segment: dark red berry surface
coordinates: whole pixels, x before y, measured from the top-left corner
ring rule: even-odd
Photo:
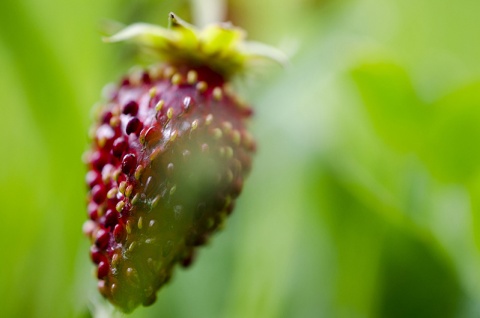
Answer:
[[[192,68],[163,65],[134,73],[122,80],[98,116],[98,121],[95,125],[92,147],[88,156],[88,171],[86,181],[89,190],[88,209],[89,220],[84,228],[92,242],[91,257],[96,266],[100,292],[123,311],[128,312],[141,304],[148,305],[154,302],[157,290],[170,279],[175,265],[189,266],[194,259],[195,248],[206,243],[210,235],[216,231],[233,209],[235,200],[242,190],[244,180],[251,167],[251,156],[255,149],[255,143],[245,128],[245,122],[251,115],[251,110],[240,102],[230,90],[223,77],[205,67]]]

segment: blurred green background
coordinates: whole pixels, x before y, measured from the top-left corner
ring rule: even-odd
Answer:
[[[247,30],[250,38],[276,46],[291,55],[291,64],[285,69],[273,68],[257,76],[238,81],[239,90],[255,106],[256,115],[251,127],[260,144],[253,171],[227,227],[201,252],[193,268],[177,271],[172,283],[158,293],[158,301],[151,307],[135,310],[134,317],[480,317],[480,24],[478,20],[479,0],[282,0],[180,1],[0,0],[0,75],[1,139],[0,190],[1,206],[0,317],[104,317],[120,315],[99,297],[88,254],[88,242],[80,230],[86,217],[83,153],[87,148],[91,106],[100,99],[101,88],[137,63],[132,49],[124,45],[103,44],[100,39],[105,19],[129,23],[140,21],[166,25],[168,11],[173,11],[189,21],[207,21],[225,9],[225,18]]]

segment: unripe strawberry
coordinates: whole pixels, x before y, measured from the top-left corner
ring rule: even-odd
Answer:
[[[145,24],[135,24],[110,37],[110,41],[131,40],[156,54],[162,62],[143,70],[136,70],[122,79],[110,93],[93,126],[92,146],[87,156],[89,170],[86,179],[89,190],[88,203],[88,219],[83,228],[92,243],[90,255],[97,268],[100,293],[124,312],[130,312],[140,304],[149,305],[155,301],[157,290],[169,280],[177,263],[187,266],[192,262],[196,247],[205,244],[212,233],[219,229],[233,209],[235,201],[242,189],[245,178],[251,168],[251,157],[255,149],[255,142],[244,126],[252,114],[251,109],[239,101],[227,82],[233,75],[245,69],[254,58],[271,56],[275,51],[260,45],[244,42],[242,31],[229,25],[215,25],[199,31],[170,14],[171,29],[167,29]]]

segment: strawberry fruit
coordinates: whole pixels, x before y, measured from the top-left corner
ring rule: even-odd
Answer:
[[[131,40],[152,53],[163,62],[144,69],[136,69],[122,79],[109,94],[93,125],[91,150],[87,154],[88,220],[84,225],[84,231],[92,243],[90,255],[97,268],[98,286],[100,293],[124,312],[130,312],[140,304],[149,305],[155,301],[157,290],[169,280],[176,263],[187,267],[192,261],[197,247],[206,243],[211,234],[218,230],[233,209],[235,201],[242,189],[244,181],[251,168],[251,157],[255,150],[255,143],[245,126],[253,111],[237,99],[228,82],[232,76],[246,69],[249,63],[259,58],[282,59],[276,51],[260,44],[243,41],[244,34],[240,29],[224,24],[210,26],[200,31],[170,13],[170,29],[144,24],[133,24],[106,40],[111,41]]]

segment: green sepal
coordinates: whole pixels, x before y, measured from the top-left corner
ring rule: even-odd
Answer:
[[[259,60],[264,61],[273,61],[283,65],[287,63],[287,58],[281,51],[261,43],[245,41],[246,35],[245,31],[228,23],[211,24],[200,30],[179,18],[175,14],[169,13],[169,28],[164,28],[159,26],[143,23],[136,23],[126,27],[117,33],[104,39],[107,42],[129,41],[154,54],[157,58],[174,64],[205,65],[227,77],[240,73]]]

